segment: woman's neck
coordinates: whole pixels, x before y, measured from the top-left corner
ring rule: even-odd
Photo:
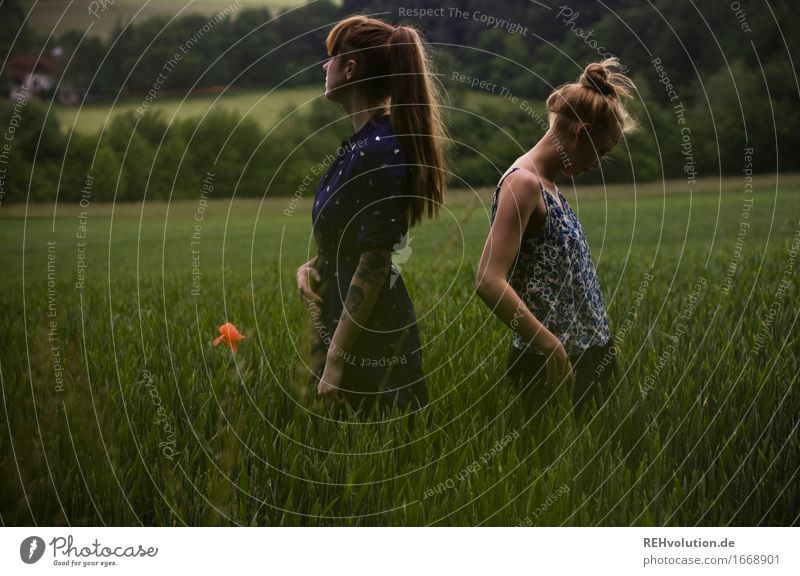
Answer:
[[[367,124],[372,116],[379,110],[380,106],[365,103],[353,97],[341,102],[341,106],[350,119],[354,129],[354,133],[356,133]]]
[[[562,158],[554,143],[555,138],[550,130],[548,131],[533,148],[528,151],[523,157],[533,166],[535,172],[540,178],[549,182],[553,182],[561,170],[562,166]]]
[[[350,117],[354,129],[354,133],[358,132],[367,124],[374,113],[374,110],[367,109],[351,114]]]

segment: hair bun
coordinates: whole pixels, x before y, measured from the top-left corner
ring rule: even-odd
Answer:
[[[587,66],[581,75],[579,81],[585,87],[596,91],[606,96],[617,97],[617,92],[616,88],[610,81],[610,76],[609,71],[602,63],[592,63]]]
[[[594,130],[618,135],[632,133],[636,128],[636,121],[625,108],[624,100],[633,98],[636,88],[635,84],[623,73],[617,57],[610,57],[598,62],[589,64],[583,71],[576,82],[570,82],[559,87],[550,94],[546,104],[553,125],[578,121],[591,124]]]

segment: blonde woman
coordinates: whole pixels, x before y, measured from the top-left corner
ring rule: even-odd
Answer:
[[[549,129],[539,142],[514,162],[498,183],[493,200],[490,232],[480,261],[476,285],[478,294],[489,308],[514,331],[507,367],[509,380],[524,385],[540,402],[562,384],[569,385],[576,410],[583,412],[606,384],[614,366],[614,350],[602,294],[583,228],[556,183],[558,175],[575,176],[596,166],[601,159],[617,145],[623,135],[635,130],[635,123],[625,108],[623,99],[630,98],[635,87],[627,77],[618,71],[618,59],[612,58],[588,65],[576,82],[559,87],[548,97]],[[605,358],[613,367],[599,371],[594,368]]]

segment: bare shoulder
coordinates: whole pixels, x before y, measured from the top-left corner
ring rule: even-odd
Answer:
[[[532,172],[524,168],[518,168],[506,176],[501,185],[500,192],[500,205],[511,205],[511,209],[522,213],[528,216],[537,210],[542,202],[542,198],[538,191],[541,185],[540,179]]]

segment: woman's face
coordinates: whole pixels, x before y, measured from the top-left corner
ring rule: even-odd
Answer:
[[[598,166],[603,157],[611,151],[617,142],[612,136],[600,134],[593,134],[590,130],[578,128],[571,131],[569,144],[564,147],[570,162],[562,170],[566,176],[577,176]]]
[[[345,85],[353,73],[350,69],[352,60],[345,62],[343,58],[337,55],[329,58],[323,65],[323,69],[326,73],[325,82],[325,97],[334,102],[340,100],[341,87]]]

